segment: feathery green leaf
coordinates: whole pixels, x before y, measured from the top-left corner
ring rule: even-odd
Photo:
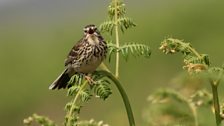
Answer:
[[[80,90],[81,101],[84,102],[88,102],[86,101],[90,100],[91,96],[92,96],[90,92],[90,90],[86,89],[81,91]]]
[[[99,27],[100,31],[103,32],[107,32],[111,34],[112,35],[113,30],[115,26],[115,23],[112,21],[106,21],[102,23]]]
[[[110,94],[111,96],[112,92],[112,91],[110,87],[109,86],[110,82],[108,80],[104,79],[102,80],[96,81],[96,83],[93,88],[93,90],[96,95],[97,96],[102,99],[104,100],[108,98]]]
[[[136,25],[132,20],[131,18],[125,17],[122,17],[118,18],[118,23],[120,26],[122,32],[124,32],[124,27],[126,29],[131,28],[136,26]]]
[[[149,58],[151,54],[151,51],[149,46],[143,44],[133,43],[127,43],[120,47],[118,51],[121,52],[122,56],[127,60],[130,53],[131,54],[134,56],[143,56],[147,58]]]

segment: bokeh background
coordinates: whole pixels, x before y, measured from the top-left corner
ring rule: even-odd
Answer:
[[[66,95],[66,90],[54,91],[48,90],[48,86],[60,73],[64,67],[64,60],[68,52],[76,41],[82,37],[82,28],[87,24],[93,23],[98,25],[107,19],[107,7],[110,1],[106,0],[7,0],[0,0],[0,100],[0,125],[5,126],[22,126],[23,119],[35,112],[42,115],[45,115],[54,120],[59,124],[62,124],[65,113],[63,109],[66,102],[70,100]],[[132,18],[136,23],[138,27],[128,30],[125,34],[121,34],[121,42],[137,42],[149,44],[152,49],[152,55],[150,59],[138,58],[132,58],[127,62],[121,59],[120,75],[120,79],[130,99],[136,120],[137,126],[146,125],[143,120],[142,114],[146,105],[147,96],[157,89],[163,87],[169,87],[170,80],[182,72],[182,59],[181,55],[171,56],[166,56],[158,50],[159,45],[162,40],[167,37],[172,37],[186,40],[191,43],[200,53],[208,53],[211,58],[212,64],[219,66],[223,63],[224,29],[224,2],[215,0],[153,0],[129,1],[125,0],[127,11],[127,15]],[[114,126],[123,126],[128,125],[125,109],[118,91],[113,86],[113,95],[105,102],[95,99],[91,101],[82,109],[81,116],[82,119],[91,119],[102,120]],[[213,116],[209,117],[204,119],[214,122]],[[219,89],[223,92],[223,86]]]

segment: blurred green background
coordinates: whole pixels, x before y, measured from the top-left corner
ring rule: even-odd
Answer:
[[[69,99],[66,95],[66,90],[54,91],[48,90],[48,87],[64,68],[64,60],[68,52],[76,41],[82,37],[82,28],[87,24],[93,23],[98,25],[107,19],[107,7],[110,1],[100,0],[4,0],[0,0],[0,93],[0,125],[5,126],[22,126],[23,119],[35,112],[39,114],[48,116],[59,124],[62,124],[65,114],[63,109],[65,104]],[[191,43],[200,53],[208,53],[211,58],[212,64],[220,66],[223,62],[224,30],[224,2],[213,0],[155,0],[125,1],[127,9],[127,15],[132,18],[137,23],[137,27],[129,30],[125,34],[121,34],[121,42],[137,42],[149,44],[152,49],[152,55],[150,59],[138,58],[132,58],[127,62],[121,59],[120,75],[120,79],[128,95],[131,102],[136,120],[138,126],[144,125],[142,114],[147,102],[146,101],[147,96],[155,90],[162,87],[167,87],[171,79],[179,74],[182,70],[182,59],[181,55],[171,56],[166,56],[158,50],[160,42],[166,37],[172,37],[186,40]],[[91,101],[82,109],[81,116],[82,119],[91,119],[102,120],[114,126],[123,126],[128,125],[125,109],[119,94],[113,86],[113,95],[105,102],[96,99]],[[206,120],[214,121],[213,115]],[[222,92],[223,87],[219,88]]]

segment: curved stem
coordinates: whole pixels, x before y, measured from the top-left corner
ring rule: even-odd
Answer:
[[[119,48],[119,35],[118,30],[119,32],[118,27],[118,14],[117,5],[118,1],[116,0],[114,0],[114,5],[115,3],[114,7],[115,5],[115,15],[114,19],[115,25],[115,31],[116,43],[116,47]],[[115,73],[115,77],[118,78],[119,76],[119,53],[117,50],[116,55],[116,64]]]
[[[196,55],[199,59],[202,59],[202,57],[195,49],[190,46],[188,46],[188,47],[192,53]]]
[[[122,97],[126,110],[129,121],[129,125],[131,126],[135,126],[135,122],[133,114],[129,100],[127,95],[124,89],[121,84],[117,79],[112,73],[108,71],[100,70],[101,71],[97,71],[100,73],[107,76],[108,78],[112,80],[118,89]]]
[[[190,46],[188,46],[188,49],[195,55],[200,59],[202,59],[202,57],[195,49]],[[182,45],[187,44],[178,40],[177,43],[180,43]]]

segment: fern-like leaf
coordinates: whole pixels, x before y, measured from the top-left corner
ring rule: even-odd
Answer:
[[[112,21],[106,21],[102,23],[99,28],[101,32],[107,32],[111,34],[112,34],[112,32],[115,26],[115,23]]]
[[[108,98],[111,93],[112,95],[112,91],[110,87],[109,86],[110,82],[109,81],[104,79],[105,80],[100,80],[96,82],[95,87],[94,85],[93,90],[96,95],[97,96],[102,99],[104,100]]]
[[[82,103],[83,102],[88,102],[86,101],[90,100],[91,96],[92,96],[90,92],[90,90],[86,89],[84,91],[83,89],[80,93]]]
[[[117,9],[117,13],[118,11],[117,16],[119,17],[125,15],[126,12],[125,5],[123,2],[119,1],[117,1],[117,8],[116,7],[115,9],[115,5],[114,1],[112,1],[109,6],[108,9],[108,14],[112,20],[113,17],[114,19],[115,14],[115,10]]]
[[[117,50],[118,52],[118,49],[115,44],[111,43],[106,44],[108,45],[108,58],[110,63],[112,55],[112,54],[116,52]]]
[[[133,20],[125,16],[126,12],[125,8],[125,4],[123,2],[119,1],[116,4],[117,5],[115,9],[115,5],[114,1],[113,0],[108,8],[108,10],[109,20],[104,22],[100,25],[100,31],[103,32],[107,32],[111,34],[112,34],[112,32],[117,22],[120,27],[120,29],[123,33],[125,31],[123,30],[133,27],[134,27],[137,25],[132,21]],[[115,10],[117,10],[117,19],[119,20],[115,21]]]
[[[81,80],[82,82],[83,76],[80,74],[76,74],[72,76],[68,83],[68,86],[71,87],[74,85],[78,85],[82,83]]]
[[[118,23],[122,32],[124,32],[124,28],[125,29],[131,28],[136,26],[136,25],[132,20],[131,18],[125,17],[120,17],[122,18],[118,18]],[[107,32],[111,34],[112,34],[113,30],[115,26],[115,22],[113,21],[106,21],[102,23],[99,28],[101,32]]]
[[[75,85],[71,87],[70,87],[67,92],[67,96],[74,96],[78,91],[80,89],[80,85]]]
[[[133,27],[137,26],[136,25],[132,20],[131,18],[126,17],[122,17],[118,19],[118,23],[120,26],[122,32],[124,33],[124,28],[127,29]]]
[[[110,62],[112,54],[117,52],[117,51],[122,54],[122,55],[125,59],[127,62],[129,55],[129,54],[133,54],[132,55],[137,57],[138,56],[146,56],[144,57],[149,58],[151,54],[151,51],[149,46],[142,44],[134,43],[130,43],[124,44],[124,45],[119,47],[118,49],[115,44],[111,43],[108,43],[109,50],[108,52],[109,62]]]
[[[134,56],[145,56],[146,58],[150,57],[151,53],[150,47],[146,45],[142,44],[134,43],[128,43],[120,47],[118,51],[121,52],[122,55],[127,61],[128,59],[129,54],[132,54]]]

